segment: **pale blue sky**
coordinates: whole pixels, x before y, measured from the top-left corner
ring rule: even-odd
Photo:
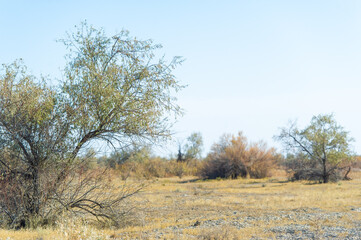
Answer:
[[[280,146],[271,139],[288,121],[297,119],[301,127],[308,123],[313,115],[333,112],[338,122],[346,128],[355,139],[355,150],[361,154],[361,113],[359,109],[361,84],[361,1],[328,0],[322,1],[273,1],[269,0],[259,1],[138,1],[134,0],[124,1],[10,1],[0,0],[0,63],[8,63],[21,57],[33,73],[61,77],[60,70],[64,64],[65,48],[59,43],[55,42],[83,20],[97,27],[104,27],[107,33],[112,34],[123,29],[129,30],[132,35],[142,39],[150,38],[164,46],[163,51],[169,58],[175,55],[183,56],[186,60],[175,72],[178,79],[189,86],[178,94],[179,104],[185,109],[186,113],[175,126],[176,138],[182,139],[194,131],[199,131],[203,134],[206,153],[211,145],[224,133],[236,133],[242,130],[251,141],[264,140],[271,146]],[[174,150],[163,149],[160,154],[166,155]]]

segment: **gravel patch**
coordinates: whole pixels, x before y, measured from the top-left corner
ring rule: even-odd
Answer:
[[[301,208],[288,211],[280,211],[264,214],[260,216],[248,215],[244,212],[231,211],[229,215],[234,217],[209,220],[198,219],[188,226],[183,225],[171,226],[164,229],[154,229],[148,233],[156,239],[164,239],[164,232],[171,232],[176,233],[186,239],[197,239],[197,236],[191,236],[183,235],[183,230],[188,229],[204,229],[204,231],[209,231],[217,228],[230,227],[238,229],[244,229],[250,227],[257,227],[260,222],[264,223],[265,226],[263,230],[264,233],[271,233],[274,237],[270,239],[286,240],[297,239],[301,240],[306,239],[345,239],[350,240],[357,239],[361,239],[361,223],[355,221],[350,223],[348,227],[335,225],[322,225],[326,222],[333,221],[333,223],[337,222],[339,218],[346,217],[352,220],[352,213],[344,212],[329,212],[316,208]],[[285,225],[276,226],[277,222],[280,222]],[[256,236],[251,239],[265,239]],[[295,222],[293,223],[287,224],[287,222]]]

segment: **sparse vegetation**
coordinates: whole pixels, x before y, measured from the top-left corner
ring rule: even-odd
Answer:
[[[134,219],[121,229],[99,228],[89,225],[80,219],[66,218],[56,227],[52,229],[23,230],[19,231],[5,230],[0,230],[0,238],[23,239],[62,239],[66,236],[72,235],[74,239],[82,239],[86,236],[102,239],[210,239],[217,237],[248,239],[254,238],[273,239],[315,238],[356,239],[360,238],[361,206],[359,199],[361,180],[361,172],[356,171],[351,173],[352,181],[345,181],[340,184],[331,183],[327,184],[311,184],[307,181],[288,182],[285,173],[269,179],[205,180],[197,180],[193,177],[185,177],[181,180],[177,177],[160,179],[149,185],[138,194],[132,200],[138,214]]]
[[[299,130],[295,124],[283,129],[277,137],[286,147],[285,156],[262,141],[251,143],[241,131],[237,135],[225,134],[212,147],[206,158],[202,160],[203,140],[201,132],[194,132],[182,142],[178,142],[178,154],[166,158],[154,155],[151,148],[159,140],[167,140],[171,135],[172,118],[183,114],[173,95],[182,88],[173,74],[173,69],[182,61],[178,56],[167,62],[164,57],[157,59],[155,53],[162,47],[149,40],[142,41],[129,36],[127,30],[108,38],[102,29],[96,29],[84,22],[61,41],[69,51],[63,77],[58,86],[50,86],[45,78],[37,78],[29,74],[21,59],[3,67],[0,77],[0,228],[0,239],[203,239],[208,240],[231,239],[310,239],[336,238],[361,239],[361,189],[361,158],[351,151],[352,138],[335,120],[332,114],[315,116],[304,130]],[[101,157],[98,150],[100,146],[114,151]],[[353,180],[335,183],[341,180]]]

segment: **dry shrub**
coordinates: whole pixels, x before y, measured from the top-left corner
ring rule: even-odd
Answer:
[[[214,179],[215,178],[234,178],[241,177],[262,178],[270,176],[271,172],[276,166],[276,160],[278,156],[274,148],[268,149],[265,143],[261,142],[253,144],[248,144],[246,137],[240,132],[237,136],[227,135],[222,136],[221,140],[213,145],[210,152],[199,171],[199,175],[204,178]]]
[[[181,178],[184,176],[193,176],[197,174],[198,169],[199,165],[199,161],[195,159],[190,160],[185,162],[178,162],[175,160],[168,160],[160,158],[150,158],[140,162],[136,162],[128,161],[124,163],[117,166],[116,168],[119,172],[122,178],[130,177],[138,179],[144,179],[161,178],[168,177],[177,176]]]
[[[184,162],[178,162],[174,160],[170,161],[169,164],[170,164],[169,171],[170,176],[177,176],[180,178],[182,178],[184,176],[194,176],[197,174],[200,164],[199,160],[195,159],[190,159]]]
[[[247,150],[247,154],[245,159],[244,160],[246,164],[250,177],[255,178],[261,178],[270,177],[271,173],[271,170],[276,168],[276,162],[277,154],[274,148],[268,149],[267,150],[267,145],[263,142],[258,142],[260,143],[251,144],[251,145]]]
[[[114,226],[119,227],[127,225],[128,217],[132,215],[133,213],[134,206],[131,201],[131,197],[138,192],[144,187],[144,183],[127,181],[127,179],[122,181],[117,181],[117,178],[107,172],[109,170],[100,168],[93,170],[81,171],[81,170],[69,177],[67,182],[62,184],[52,202],[49,206],[53,208],[53,213],[58,213],[65,210],[75,216],[83,218],[94,225],[104,227]]]
[[[218,227],[210,229],[207,231],[203,231],[198,237],[198,239],[207,240],[236,240],[241,239],[241,237],[237,231],[237,229],[229,227],[223,227],[225,226],[221,227]]]
[[[290,154],[284,159],[282,164],[285,168],[288,173],[290,180],[306,180],[318,182],[323,182],[324,170],[323,166],[320,162],[314,161],[304,154],[299,153],[294,155]],[[326,163],[325,166],[328,170],[328,181],[335,182],[342,180],[351,180],[350,173],[356,169],[355,166],[357,166],[358,157],[351,157],[341,161],[337,164]]]
[[[119,172],[123,179],[129,177],[139,179],[147,179],[166,177],[167,175],[166,163],[161,159],[157,158],[153,158],[155,159],[147,159],[141,162],[129,161],[123,163],[116,166],[117,171]]]
[[[41,211],[36,215],[28,215],[26,193],[28,186],[26,182],[22,182],[8,174],[3,176],[0,180],[0,219],[2,227],[17,228],[27,227],[28,228],[34,228],[56,224],[60,217],[64,212],[78,218],[86,219],[90,223],[100,226],[115,226],[119,227],[126,224],[127,218],[134,205],[129,201],[130,197],[141,190],[144,184],[140,183],[132,183],[125,181],[121,182],[108,173],[107,169],[100,168],[96,169],[89,169],[85,167],[77,166],[69,172],[59,185],[53,171],[42,171],[39,184],[41,193],[39,200],[41,203]]]
[[[56,230],[57,238],[55,239],[63,239],[76,240],[85,239],[90,240],[107,239],[111,238],[103,232],[99,231],[90,224],[83,218],[79,217],[75,217],[71,215],[64,213],[60,219],[56,221],[56,226],[57,226]]]
[[[203,177],[212,179],[220,177],[221,178],[237,178],[238,176],[247,177],[247,172],[246,167],[244,163],[241,159],[245,159],[246,155],[246,141],[245,137],[240,134],[236,137],[229,135],[225,135],[221,137],[220,141],[212,145],[211,151],[208,155],[201,168],[199,173]]]

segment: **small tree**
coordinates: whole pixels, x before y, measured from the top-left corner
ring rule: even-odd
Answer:
[[[317,179],[325,183],[329,182],[330,178],[337,180],[339,178],[340,171],[344,169],[345,165],[349,165],[353,158],[353,154],[350,145],[353,139],[349,137],[348,132],[344,131],[342,127],[336,123],[333,114],[327,115],[319,115],[313,117],[309,126],[302,130],[298,130],[294,123],[290,127],[282,129],[280,135],[276,137],[279,140],[285,145],[287,151],[294,154],[298,159],[294,159],[300,163],[298,164],[293,164],[296,178]]]
[[[203,146],[203,140],[202,136],[200,132],[194,132],[187,138],[187,142],[185,145],[185,158],[188,159],[200,159],[202,154]]]
[[[187,141],[182,148],[182,143],[178,143],[178,148],[177,161],[179,162],[186,161],[192,159],[200,159],[201,157],[203,145],[203,140],[202,136],[200,132],[193,132],[188,138],[187,136]]]
[[[182,89],[171,72],[181,59],[175,57],[169,64],[163,59],[155,59],[155,51],[161,47],[150,40],[141,41],[131,37],[124,31],[112,37],[107,37],[104,32],[83,23],[75,32],[62,41],[69,50],[68,60],[63,81],[57,88],[48,87],[45,80],[39,80],[27,73],[26,69],[20,61],[4,66],[4,71],[0,78],[0,170],[2,174],[0,181],[0,212],[9,226],[29,226],[32,219],[40,219],[44,224],[64,210],[87,213],[99,219],[109,219],[117,221],[115,204],[139,189],[112,198],[105,194],[100,197],[99,182],[89,174],[82,178],[75,177],[82,162],[79,157],[94,141],[103,141],[115,147],[136,140],[153,140],[169,136],[169,114],[179,115],[180,110],[171,94]]]

